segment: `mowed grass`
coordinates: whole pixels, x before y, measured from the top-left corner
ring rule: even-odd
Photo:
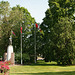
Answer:
[[[29,65],[20,65],[10,66],[10,75],[75,75],[75,66],[59,66],[55,64],[57,63],[53,62],[50,62],[52,63],[48,62],[41,61],[39,62],[38,60],[37,64]]]

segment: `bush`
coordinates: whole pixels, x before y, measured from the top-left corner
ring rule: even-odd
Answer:
[[[28,54],[24,53],[23,54],[23,64],[29,64],[30,62],[30,58]]]
[[[30,59],[29,54],[25,53],[24,53],[22,55],[23,64],[29,64],[30,63]],[[14,63],[19,64],[21,63],[21,53],[16,53],[15,56],[15,60],[16,62]]]
[[[34,56],[32,56],[34,55],[30,56],[30,63],[34,63]]]
[[[8,62],[6,62],[0,61],[0,73],[4,73],[3,72],[5,73],[10,70],[9,65],[8,67]]]
[[[21,54],[19,53],[15,53],[15,64],[20,64],[21,62]]]

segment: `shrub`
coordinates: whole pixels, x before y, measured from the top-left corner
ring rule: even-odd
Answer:
[[[29,54],[25,53],[23,53],[22,56],[23,64],[29,64],[30,63],[30,59]],[[21,53],[16,53],[15,56],[15,60],[17,64],[20,64],[21,62]]]
[[[21,62],[21,53],[15,53],[15,63],[20,64]]]
[[[8,63],[6,62],[0,61],[0,72],[3,73],[4,72],[5,73],[10,70],[8,66]]]
[[[23,64],[29,64],[30,62],[30,58],[28,54],[24,53],[23,54]]]

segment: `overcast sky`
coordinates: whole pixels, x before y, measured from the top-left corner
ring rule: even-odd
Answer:
[[[49,8],[48,5],[48,0],[3,0],[4,1],[8,1],[10,3],[10,7],[12,7],[18,5],[22,6],[26,8],[27,8],[31,15],[31,16],[35,18],[36,22],[37,22],[41,23],[43,18],[45,17],[45,11]],[[0,0],[1,2],[2,0]]]

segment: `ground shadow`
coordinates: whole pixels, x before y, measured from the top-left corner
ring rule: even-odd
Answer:
[[[28,65],[31,66],[60,66],[56,64],[30,64],[32,65]]]
[[[49,72],[37,73],[12,73],[9,75],[75,75],[75,71],[70,71],[72,72]]]
[[[39,64],[35,63],[37,64],[30,64],[20,65],[23,66],[27,65],[30,66],[60,66],[64,67],[69,66],[75,66],[73,65],[63,65],[59,64],[61,65],[55,64]],[[16,64],[19,65],[21,64]]]

